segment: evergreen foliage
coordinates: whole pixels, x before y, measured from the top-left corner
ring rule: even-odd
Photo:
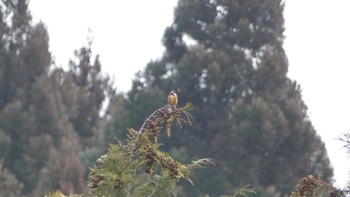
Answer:
[[[88,40],[88,45],[74,52],[74,58],[69,62],[70,70],[67,74],[73,84],[68,84],[73,86],[75,93],[75,103],[71,106],[75,111],[71,110],[72,116],[71,120],[74,126],[75,131],[79,134],[79,136],[84,138],[91,137],[94,133],[93,129],[100,119],[100,114],[103,102],[107,99],[109,100],[113,100],[116,94],[113,86],[113,82],[108,75],[103,75],[101,72],[101,64],[97,55],[93,60],[92,57],[92,52],[91,48],[92,40]],[[70,100],[69,98],[65,98],[65,100]]]
[[[27,9],[27,1],[2,1],[1,6],[1,33],[0,74],[0,128],[2,135],[9,137],[10,143],[3,155],[0,155],[3,160],[3,164],[24,186],[23,191],[27,193],[36,187],[39,171],[43,167],[48,156],[47,148],[43,148],[48,144],[46,131],[38,121],[41,114],[36,114],[38,105],[38,100],[41,95],[36,95],[32,94],[41,78],[45,78],[45,75],[49,67],[51,59],[48,50],[48,36],[45,26],[40,23],[34,26],[30,26],[31,17]],[[50,107],[42,103],[39,104],[43,107]],[[42,140],[44,143],[37,143]]]
[[[18,181],[14,175],[5,168],[4,168],[1,159],[0,161],[0,196],[15,197],[20,195],[21,191],[23,188],[23,184]]]
[[[92,189],[93,194],[97,196],[160,196],[176,196],[175,189],[176,184],[180,179],[184,178],[192,183],[190,177],[196,169],[208,164],[213,164],[212,159],[200,159],[187,165],[181,163],[175,160],[165,152],[163,152],[158,148],[162,145],[158,142],[162,126],[166,127],[164,129],[170,137],[171,132],[171,124],[175,121],[179,124],[186,121],[180,117],[181,113],[187,115],[187,123],[190,117],[189,111],[192,105],[188,104],[184,107],[180,108],[176,108],[169,106],[158,109],[149,116],[138,132],[130,128],[129,132],[127,144],[124,145],[120,140],[115,144],[111,144],[107,154],[99,158],[97,167],[92,168],[89,177],[89,185]]]
[[[347,192],[345,191],[347,190],[342,190],[334,187],[319,178],[309,175],[309,176],[302,178],[296,186],[290,196],[291,197],[302,197],[306,196],[315,197],[345,197]]]
[[[283,5],[281,0],[267,1],[249,0],[245,1],[233,0],[202,1],[180,0],[175,11],[173,24],[165,30],[163,41],[166,51],[160,60],[150,62],[145,69],[137,74],[131,90],[127,95],[122,109],[117,110],[123,114],[110,120],[109,135],[113,137],[112,130],[119,131],[118,125],[125,125],[129,127],[142,124],[141,111],[146,112],[159,104],[159,98],[164,98],[170,88],[177,90],[181,102],[192,102],[194,109],[193,114],[195,118],[191,129],[184,127],[182,133],[173,132],[174,139],[164,139],[170,153],[176,158],[185,162],[208,155],[216,161],[217,168],[211,168],[204,174],[199,173],[194,179],[198,183],[194,189],[189,184],[183,183],[181,196],[197,196],[206,193],[213,195],[218,195],[223,192],[228,193],[233,186],[237,187],[250,184],[257,188],[268,189],[273,188],[281,195],[288,195],[300,179],[310,174],[318,174],[328,182],[332,181],[333,172],[324,145],[307,116],[307,108],[301,97],[301,90],[297,83],[287,77],[288,63],[283,47],[284,32]],[[121,135],[121,132],[114,132],[114,136]]]
[[[85,189],[84,183],[86,168],[82,165],[81,155],[85,163],[91,164],[103,150],[103,147],[92,149],[92,143],[98,142],[98,125],[101,121],[102,103],[106,101],[110,102],[117,97],[113,83],[109,76],[102,73],[98,57],[93,58],[91,50],[91,40],[88,40],[88,44],[75,52],[68,71],[55,67],[49,51],[49,37],[44,23],[32,24],[27,0],[1,0],[0,5],[0,150],[1,169],[8,178],[8,182],[1,179],[0,185],[6,185],[11,184],[16,185],[17,190],[15,195],[39,196],[50,191],[59,190],[65,193],[81,192]],[[96,156],[88,155],[95,149]],[[13,193],[10,186],[6,186],[9,192]]]
[[[80,197],[83,195],[74,195],[76,194],[65,195],[60,192],[56,191],[57,192],[53,192],[47,195],[44,196],[47,197]]]
[[[281,0],[200,0],[180,0],[176,9],[174,23],[165,30],[163,40],[166,51],[161,59],[150,62],[144,70],[137,73],[132,89],[124,97],[116,93],[112,79],[102,72],[99,56],[93,56],[90,38],[87,44],[75,51],[67,70],[55,67],[49,49],[49,36],[44,23],[32,24],[27,0],[1,0],[0,5],[0,196],[39,196],[57,190],[47,196],[76,196],[89,195],[89,190],[84,183],[88,175],[89,187],[94,195],[145,196],[199,196],[207,193],[213,196],[251,196],[272,197],[285,196],[291,193],[291,197],[306,196],[319,196],[342,197],[348,194],[349,189],[338,189],[331,186],[333,173],[324,145],[307,116],[307,108],[302,99],[300,87],[286,76],[288,69],[288,62],[282,46],[284,29],[283,4]],[[181,103],[191,102],[195,110],[189,105],[181,108],[163,107],[165,97],[170,89],[176,89]],[[213,163],[212,159],[198,159],[207,156],[215,159],[216,166],[193,174],[197,169]],[[116,136],[120,140],[110,145],[108,151],[95,162]],[[349,150],[349,134],[342,138]],[[124,128],[141,127],[139,131]],[[190,123],[191,118],[192,127],[181,123]],[[178,127],[170,127],[176,122]],[[150,112],[150,117],[143,117]]]

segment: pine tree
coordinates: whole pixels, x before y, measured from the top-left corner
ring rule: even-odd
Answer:
[[[115,89],[113,86],[113,82],[108,75],[104,74],[101,69],[101,64],[99,60],[99,56],[95,56],[93,60],[91,45],[93,40],[88,39],[88,43],[87,45],[74,52],[74,59],[71,60],[69,65],[70,69],[66,77],[72,85],[72,91],[75,91],[76,103],[73,103],[72,110],[72,121],[75,129],[81,137],[91,137],[93,134],[93,129],[99,120],[100,118],[100,113],[102,109],[103,102],[107,100],[113,100],[115,96]],[[70,98],[65,98],[65,100],[70,100]]]
[[[283,195],[290,193],[300,178],[312,174],[319,174],[327,181],[331,181],[333,174],[324,144],[316,133],[307,115],[307,107],[302,100],[300,87],[286,76],[288,69],[288,62],[282,46],[284,37],[283,3],[279,0],[267,1],[248,0],[244,1],[236,0],[198,1],[180,0],[176,9],[173,24],[165,30],[163,40],[166,50],[162,59],[149,63],[144,71],[138,74],[133,84],[133,88],[128,94],[124,105],[128,121],[132,124],[139,124],[144,117],[134,115],[141,111],[148,111],[149,106],[161,105],[166,101],[160,100],[172,89],[177,90],[181,103],[192,102],[194,107],[193,127],[181,133],[173,132],[174,138],[165,143],[174,148],[169,151],[175,156],[188,161],[208,154],[217,162],[217,166],[201,173],[194,181],[196,185],[194,194],[189,192],[194,189],[184,185],[183,189],[188,196],[198,195],[204,192],[216,195],[230,190],[232,185],[237,186],[248,184],[263,188],[274,188]]]

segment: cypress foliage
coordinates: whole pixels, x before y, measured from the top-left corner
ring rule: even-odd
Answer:
[[[107,153],[98,160],[99,166],[92,168],[89,177],[89,185],[92,189],[93,194],[99,196],[131,196],[135,197],[140,196],[176,196],[175,187],[177,182],[181,179],[186,179],[192,183],[190,177],[198,167],[200,168],[208,164],[213,164],[212,160],[207,158],[194,161],[190,164],[186,165],[175,160],[169,155],[159,149],[161,144],[157,141],[162,131],[161,127],[165,125],[165,130],[170,137],[171,131],[171,126],[172,122],[176,122],[180,124],[186,121],[180,117],[180,114],[186,114],[188,123],[190,115],[188,111],[192,108],[189,103],[183,108],[165,107],[158,109],[149,116],[138,132],[132,129],[129,130],[127,145],[119,141],[115,144],[111,144]]]

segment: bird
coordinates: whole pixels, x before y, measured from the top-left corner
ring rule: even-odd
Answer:
[[[175,108],[178,102],[178,98],[176,92],[172,90],[169,95],[167,100],[169,105]]]

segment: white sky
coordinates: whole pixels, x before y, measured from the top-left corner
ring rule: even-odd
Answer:
[[[325,143],[334,169],[337,186],[344,186],[347,180],[350,163],[342,142],[335,139],[350,130],[349,114],[350,110],[350,67],[349,63],[350,31],[349,21],[350,17],[350,0],[286,0],[285,15],[286,38],[284,46],[289,60],[289,71],[288,76],[300,83],[302,89],[303,99],[309,108],[308,113],[313,124]],[[102,1],[92,0],[30,0],[30,8],[35,22],[42,20],[48,27],[50,38],[50,48],[59,66],[68,66],[68,60],[72,55],[74,50],[80,48],[86,40],[90,28],[93,39],[93,51],[99,54],[104,70],[115,77],[117,88],[122,91],[127,91],[131,86],[131,80],[136,72],[145,67],[148,62],[161,56],[164,49],[161,44],[163,33],[166,27],[172,23],[173,15],[173,10],[178,0],[119,1],[107,0]]]
[[[285,10],[285,21],[286,33],[285,48],[289,62],[289,76],[301,84],[303,99],[309,108],[308,112],[311,120],[314,126],[326,144],[326,147],[334,169],[335,177],[339,186],[344,186],[349,176],[349,169],[350,163],[342,142],[336,139],[345,133],[350,131],[350,123],[349,119],[350,109],[350,67],[349,63],[350,29],[349,23],[350,15],[350,1],[346,0],[287,0]]]

